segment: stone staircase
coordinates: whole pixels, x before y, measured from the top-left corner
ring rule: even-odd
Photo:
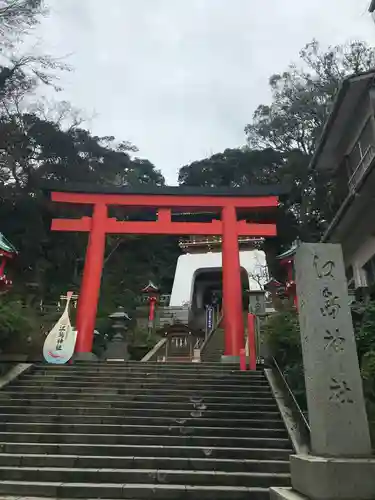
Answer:
[[[289,456],[292,452],[290,442],[264,374],[260,372],[239,372],[237,368],[226,365],[206,363],[199,364],[117,363],[99,364],[91,363],[57,367],[37,364],[0,392],[0,498],[38,497],[75,498],[189,500],[269,500],[269,486],[290,486]]]

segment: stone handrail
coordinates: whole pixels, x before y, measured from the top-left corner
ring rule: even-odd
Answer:
[[[142,359],[141,362],[153,361],[153,360],[157,359],[158,355],[163,348],[165,352],[165,346],[167,342],[167,338],[165,337],[160,340]]]
[[[310,449],[310,426],[280,368],[274,357],[272,360],[272,367],[265,369],[265,373],[287,430],[293,445],[294,450],[298,453],[307,454]]]
[[[215,326],[208,335],[203,344],[201,348],[200,355],[203,362],[205,361],[205,355],[209,355],[209,349],[212,344],[217,338],[218,331],[220,327],[223,320],[223,314],[221,314],[217,321]],[[220,349],[220,345],[216,348]],[[222,339],[219,340],[223,343]],[[223,348],[224,350],[224,346],[221,346]]]

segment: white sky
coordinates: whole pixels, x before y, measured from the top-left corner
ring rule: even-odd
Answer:
[[[269,101],[268,76],[283,70],[292,60],[297,60],[299,50],[315,37],[323,44],[336,44],[355,39],[362,39],[375,45],[375,26],[367,9],[371,0],[94,0],[47,0],[52,14],[43,21],[38,33],[43,38],[43,50],[57,56],[70,54],[69,61],[76,71],[62,76],[61,84],[65,89],[59,98],[68,100],[83,111],[84,115],[93,117],[86,125],[97,135],[113,135],[119,140],[129,140],[139,148],[138,156],[147,158],[161,169],[169,184],[176,183],[178,169],[184,165],[231,147],[245,144],[244,129],[257,105]]]

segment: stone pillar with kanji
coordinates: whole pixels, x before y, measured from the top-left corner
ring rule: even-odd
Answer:
[[[301,244],[296,253],[295,264],[301,338],[311,440],[311,451],[309,455],[292,455],[291,460],[291,471],[294,498],[308,498],[316,500],[369,500],[375,498],[375,460],[372,456],[369,430],[351,315],[341,246],[336,244]],[[272,489],[271,498],[290,498],[290,492],[282,488]]]

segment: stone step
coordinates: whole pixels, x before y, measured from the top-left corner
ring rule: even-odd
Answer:
[[[71,389],[80,388],[89,390],[97,387],[123,389],[127,388],[135,390],[142,387],[152,390],[160,389],[173,391],[174,390],[215,390],[219,388],[221,392],[247,391],[256,392],[270,392],[270,388],[268,384],[263,382],[255,384],[252,382],[248,383],[245,381],[235,384],[229,382],[225,380],[209,380],[205,383],[201,383],[200,381],[180,380],[171,381],[167,379],[161,380],[143,378],[115,381],[111,378],[98,378],[94,380],[86,380],[79,378],[64,379],[62,380],[55,378],[43,378],[29,377],[27,378],[17,379],[8,385],[8,387],[38,387],[40,386],[53,388],[58,387],[62,388],[66,387]]]
[[[91,415],[107,417],[125,417],[130,416],[136,418],[144,416],[155,417],[194,418],[212,418],[225,420],[236,419],[281,419],[278,409],[276,407],[266,411],[262,410],[254,410],[253,407],[238,411],[229,407],[225,410],[219,410],[216,407],[202,411],[192,409],[190,406],[184,409],[177,409],[168,405],[163,408],[157,407],[153,408],[142,406],[137,406],[133,408],[126,407],[122,408],[112,408],[108,405],[104,407],[96,405],[82,407],[76,406],[66,406],[62,405],[58,406],[49,405],[18,406],[14,404],[7,406],[1,406],[0,411],[4,414],[11,414],[16,412],[24,416],[46,413],[46,406],[48,406],[48,414],[63,415]]]
[[[157,369],[163,370],[178,369],[182,369],[188,371],[194,371],[199,370],[203,371],[207,370],[218,371],[239,371],[240,369],[239,363],[233,364],[209,362],[194,363],[190,362],[180,362],[172,360],[168,362],[124,362],[120,363],[110,362],[93,363],[83,362],[74,362],[68,365],[68,368],[73,368],[97,370],[104,369],[132,370]],[[35,364],[33,369],[48,369],[52,370],[61,368],[61,365],[50,365],[41,363],[43,364]],[[257,373],[263,373],[261,368],[254,372]]]
[[[205,380],[209,378],[216,379],[220,378],[251,381],[258,382],[266,380],[264,375],[260,374],[255,376],[251,375],[252,372],[231,371],[203,371],[169,370],[139,370],[135,371],[107,369],[95,370],[68,368],[66,371],[62,370],[38,370],[34,372],[30,371],[27,372],[28,376],[34,374],[39,377],[42,376],[63,376],[88,377],[113,376],[119,378],[141,377],[146,376],[149,378],[154,377],[161,377],[168,378],[177,377],[183,379],[188,379],[192,378]]]
[[[134,374],[114,372],[110,372],[101,374],[94,372],[69,372],[69,375],[65,374],[35,374],[35,378],[40,379],[46,377],[47,380],[56,380],[87,381],[104,381],[108,380],[112,383],[125,383],[135,381],[135,382],[142,381],[169,382],[173,384],[196,383],[200,384],[217,383],[240,385],[240,384],[253,385],[263,385],[268,386],[268,381],[264,378],[251,378],[229,374],[225,376],[222,374],[213,374],[208,375],[194,374],[174,373],[164,374],[166,373],[149,373],[147,372]],[[22,381],[26,375],[20,378]],[[31,379],[34,377],[27,376]]]
[[[122,401],[124,395],[132,400],[189,401],[198,400],[208,402],[220,402],[225,401],[232,402],[268,403],[275,402],[271,391],[264,392],[260,393],[248,391],[233,392],[229,391],[213,391],[205,390],[201,391],[189,390],[181,390],[155,389],[147,390],[147,388],[129,389],[104,388],[100,387],[89,390],[86,388],[71,388],[33,386],[21,387],[13,386],[7,388],[0,393],[2,397],[10,396],[32,398],[54,397],[58,399],[69,396],[70,399],[80,399],[82,400],[95,398],[97,400],[106,399],[110,399],[114,401]]]
[[[287,433],[263,371],[253,372],[240,372],[239,367],[219,364],[151,363],[78,363],[68,366],[36,365],[0,392],[0,495],[70,498],[137,499],[184,500],[243,500],[247,499],[268,500],[269,486],[290,486],[289,456],[293,453]]]
[[[41,468],[35,467],[12,467],[0,466],[0,481],[8,480],[23,481],[83,483],[142,484],[156,484],[206,486],[212,485],[217,486],[238,486],[253,487],[290,486],[290,475],[285,473],[233,472],[229,472],[205,470],[194,471],[190,470],[143,469],[80,468],[45,467]]]
[[[25,454],[0,454],[0,465],[10,467],[10,466],[37,467],[62,467],[126,469],[145,469],[204,470],[234,472],[257,472],[280,473],[289,473],[289,461],[285,460],[251,460],[245,459],[241,460],[231,459],[199,458],[163,457],[134,457],[90,456],[61,455]]]
[[[217,371],[226,371],[239,370],[239,363],[228,363],[208,362],[196,363],[188,362],[184,363],[171,361],[167,362],[140,362],[136,361],[122,362],[74,362],[69,365],[65,365],[69,368],[94,369],[137,369],[171,369],[175,368],[187,370],[205,370],[209,369]],[[52,370],[61,368],[61,365],[51,365],[44,363],[38,363],[34,365],[34,369],[48,369]],[[261,367],[253,373],[262,373],[262,367]]]
[[[288,448],[290,445],[288,438],[274,437],[262,437],[195,435],[173,435],[153,434],[149,435],[123,434],[112,434],[98,433],[94,434],[86,433],[75,434],[65,433],[44,433],[44,434],[28,432],[8,432],[0,431],[0,441],[9,442],[61,443],[84,444],[91,444],[89,443],[112,445],[129,444],[155,445],[166,446],[191,446],[214,447],[229,447],[234,446],[248,448]]]
[[[70,499],[76,498],[107,499],[154,500],[214,500],[269,500],[269,488],[211,486],[169,485],[154,484],[150,485],[140,484],[115,484],[77,483],[10,481],[0,481],[0,493],[4,495],[17,495],[17,500],[21,500],[20,495],[27,496],[28,500],[32,497],[48,497]]]
[[[158,371],[151,372],[147,371],[134,373],[130,372],[119,372],[117,371],[108,373],[104,372],[103,373],[82,371],[75,371],[69,370],[56,372],[54,371],[36,372],[26,371],[19,378],[23,379],[70,380],[84,379],[103,380],[126,380],[124,381],[139,380],[144,381],[145,379],[158,381],[161,380],[169,380],[171,383],[183,381],[192,383],[210,381],[219,383],[225,381],[238,384],[242,383],[258,385],[264,384],[268,385],[268,381],[264,375],[254,377],[245,374],[249,372],[236,372],[224,373],[222,372],[211,374],[200,373],[198,378],[195,374],[182,372],[176,377],[172,377],[170,373]]]
[[[203,427],[196,427],[184,424],[173,424],[165,426],[161,425],[139,425],[100,424],[78,423],[67,424],[63,423],[57,423],[8,422],[4,423],[0,423],[0,432],[17,433],[69,434],[73,435],[90,434],[99,434],[103,435],[107,434],[120,436],[121,435],[142,435],[157,436],[161,435],[178,436],[197,436],[250,438],[287,438],[287,433],[285,429],[259,428]]]
[[[98,368],[93,368],[76,365],[64,367],[48,368],[37,369],[33,372],[27,372],[39,375],[60,375],[64,374],[79,375],[105,375],[124,376],[128,375],[139,376],[149,373],[149,376],[154,375],[190,377],[199,377],[200,375],[207,377],[234,376],[241,379],[256,380],[264,380],[265,376],[262,372],[257,372],[221,369],[198,369],[193,367],[198,365],[192,363],[192,368],[188,370],[182,366],[177,365],[174,367],[166,367],[162,363],[160,367],[154,368],[145,367],[143,368],[115,368],[110,366],[106,366]]]
[[[44,393],[53,392],[57,394],[63,393],[78,394],[84,393],[123,394],[137,394],[180,395],[188,395],[198,393],[205,397],[213,395],[224,398],[231,397],[245,397],[249,395],[259,398],[272,398],[272,393],[270,388],[264,388],[255,391],[245,387],[234,389],[227,389],[224,385],[219,388],[210,388],[206,386],[186,388],[171,388],[160,386],[150,387],[146,384],[131,387],[125,385],[121,387],[116,386],[112,387],[107,387],[92,385],[88,387],[67,385],[63,386],[57,383],[54,385],[27,385],[19,383],[7,386],[3,392],[10,393],[18,392],[25,393]]]
[[[246,372],[226,373],[185,373],[184,371],[178,372],[150,372],[146,371],[137,373],[114,371],[99,372],[85,371],[75,371],[67,369],[67,372],[57,372],[35,373],[35,377],[40,378],[46,377],[59,379],[63,377],[77,380],[110,379],[117,382],[123,381],[123,382],[140,379],[147,380],[167,380],[175,382],[192,381],[202,383],[206,383],[209,381],[222,381],[225,383],[232,383],[236,384],[240,383],[253,384],[267,384],[267,380],[264,376],[255,378],[240,374]],[[26,375],[30,377],[30,372]]]
[[[80,424],[84,423],[91,424],[134,425],[188,425],[194,427],[209,427],[244,428],[279,429],[286,429],[281,419],[230,419],[208,418],[204,417],[198,418],[175,418],[171,416],[145,416],[141,415],[137,416],[113,416],[87,415],[44,414],[46,413],[30,414],[18,413],[0,414],[0,422],[54,423],[75,424]]]
[[[151,456],[155,457],[182,458],[199,458],[232,459],[241,460],[245,459],[264,460],[289,460],[289,456],[294,452],[291,448],[282,448],[252,447],[252,448],[228,446],[212,446],[208,447],[202,446],[176,446],[166,443],[165,445],[145,444],[130,444],[114,445],[108,446],[108,444],[66,443],[61,443],[57,442],[51,443],[32,442],[26,440],[23,442],[11,442],[3,441],[0,445],[0,449],[1,453],[13,454],[42,454],[88,456],[111,456],[118,457],[131,456],[146,457]]]
[[[0,399],[16,398],[29,399],[39,399],[43,398],[54,399],[78,399],[82,401],[93,399],[97,401],[105,400],[116,401],[124,401],[124,396],[131,401],[138,401],[185,402],[204,401],[208,404],[213,403],[243,404],[247,403],[262,404],[269,404],[275,402],[271,392],[269,395],[251,395],[246,392],[238,395],[231,393],[223,395],[224,394],[213,392],[196,393],[193,391],[187,391],[159,392],[139,390],[134,392],[128,393],[121,389],[97,390],[97,392],[71,392],[68,390],[59,391],[58,388],[52,390],[49,388],[37,387],[36,391],[23,390],[18,391],[13,388],[7,388],[0,392]]]
[[[249,399],[239,402],[227,399],[224,403],[220,398],[220,402],[212,401],[205,401],[204,405],[206,408],[195,409],[193,404],[188,401],[156,401],[120,399],[116,401],[112,399],[90,398],[64,399],[30,398],[20,395],[16,398],[0,394],[0,405],[11,406],[29,406],[33,405],[40,406],[54,407],[81,406],[84,402],[84,406],[96,408],[100,404],[101,407],[124,409],[145,407],[147,408],[184,410],[189,413],[193,411],[201,411],[205,412],[208,409],[216,411],[224,410],[228,412],[235,411],[240,411],[244,412],[253,411],[264,412],[273,411],[277,411],[277,406],[275,401],[267,403],[254,403]]]

